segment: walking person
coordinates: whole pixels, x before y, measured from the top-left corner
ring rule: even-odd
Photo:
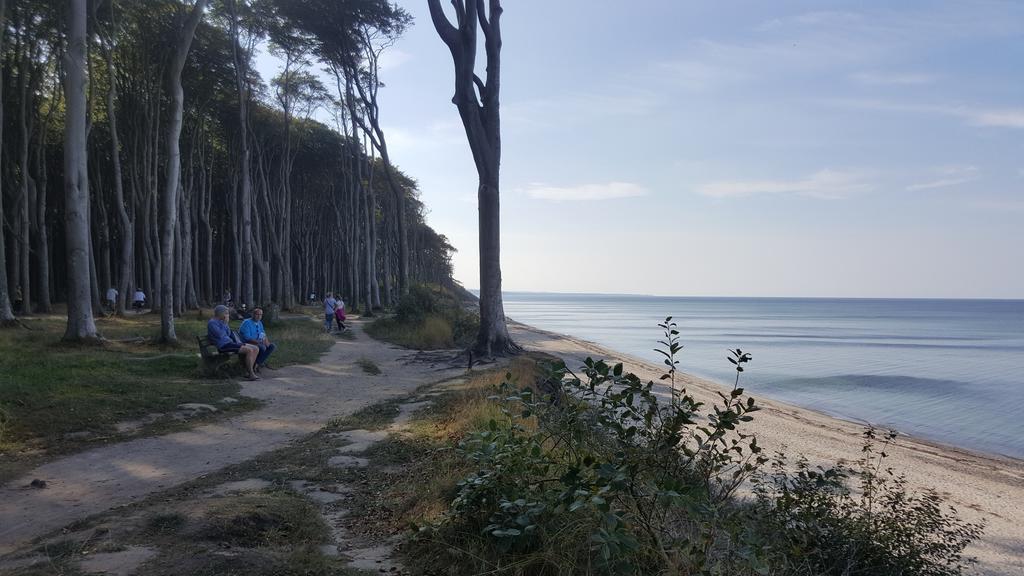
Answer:
[[[325,324],[324,322],[325,331],[331,332],[335,318],[335,311],[337,307],[337,301],[334,297],[332,292],[327,292],[324,302]]]
[[[117,299],[119,294],[118,290],[111,286],[106,292],[106,303],[112,313],[116,312]]]
[[[344,322],[346,319],[345,308],[345,304],[343,300],[339,297],[337,300],[334,316],[337,323],[337,329],[340,333],[346,330]]]

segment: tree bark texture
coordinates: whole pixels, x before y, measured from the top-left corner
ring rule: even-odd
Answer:
[[[87,179],[86,128],[86,0],[69,0],[67,18],[67,47],[64,64],[65,72],[64,82],[66,113],[64,144],[65,232],[67,258],[68,302],[68,318],[64,341],[95,340],[99,338],[92,313],[90,286],[90,259],[89,204]]]

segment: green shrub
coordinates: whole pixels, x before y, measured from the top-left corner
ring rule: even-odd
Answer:
[[[841,467],[811,470],[804,459],[789,473],[783,457],[777,457],[770,473],[761,470],[769,461],[747,428],[759,406],[739,385],[739,378],[752,356],[738,349],[729,352],[736,376],[734,387],[709,406],[697,401],[676,382],[677,354],[681,348],[675,325],[669,317],[663,324],[662,350],[668,370],[662,377],[672,388],[668,399],[656,394],[654,383],[625,372],[622,365],[587,359],[579,377],[560,363],[551,364],[548,374],[533,386],[517,387],[509,375],[492,398],[503,415],[463,438],[456,451],[474,470],[459,481],[450,508],[440,520],[418,528],[409,552],[428,564],[422,569],[459,573],[567,574],[772,574],[787,575],[854,574],[950,576],[961,573],[963,548],[980,535],[980,526],[960,521],[935,493],[910,494],[903,478],[881,468],[885,445],[876,459],[874,431],[868,431],[864,459],[854,472]],[[749,503],[733,497],[737,489],[753,476],[756,498]],[[845,482],[851,477],[859,478],[861,497],[853,498]]]
[[[412,285],[407,294],[400,299],[393,316],[379,319],[368,325],[366,331],[372,336],[405,347],[424,350],[469,347],[476,335],[480,321],[476,313],[465,309],[460,301],[448,290],[436,285]]]
[[[793,551],[776,559],[778,565],[795,566],[797,560],[802,573],[820,575],[859,573],[886,576],[911,574],[925,576],[948,576],[962,573],[961,555],[965,547],[981,535],[982,525],[961,521],[952,507],[944,508],[942,498],[933,490],[916,493],[908,491],[906,479],[884,465],[887,445],[897,438],[893,431],[884,436],[882,447],[876,448],[876,430],[867,428],[862,456],[853,468],[842,466],[812,469],[804,458],[799,458],[793,471],[787,464],[785,454],[777,454],[770,473],[762,475],[755,484],[757,501],[751,518],[762,533],[774,535],[777,549]],[[853,479],[859,483],[858,495],[852,494],[846,479]]]

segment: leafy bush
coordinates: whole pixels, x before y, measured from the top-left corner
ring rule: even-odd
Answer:
[[[664,398],[651,382],[599,360],[587,359],[579,376],[557,361],[539,382],[518,388],[509,375],[492,398],[502,414],[461,440],[456,450],[474,469],[457,484],[449,512],[439,521],[418,529],[411,553],[428,552],[431,562],[462,573],[483,572],[529,574],[605,573],[756,574],[923,574],[931,576],[960,574],[962,549],[979,535],[979,528],[942,511],[941,500],[932,491],[921,496],[908,493],[904,480],[872,464],[874,435],[869,433],[864,462],[855,475],[861,479],[861,498],[853,498],[845,483],[851,473],[841,468],[812,471],[802,459],[791,474],[782,458],[776,458],[771,474],[760,470],[770,460],[746,428],[759,408],[738,384],[751,355],[738,349],[729,352],[737,376],[733,388],[707,407],[676,384],[677,354],[681,348],[675,324],[668,317],[663,324],[662,347],[671,394]],[[735,491],[752,476],[757,479],[753,503],[735,498]]]
[[[486,538],[481,544],[498,552],[517,554],[533,570],[551,569],[558,572],[594,557],[601,572],[646,572],[702,563],[720,543],[725,525],[718,526],[734,490],[764,459],[754,437],[740,430],[759,407],[738,386],[708,410],[681,388],[666,402],[657,395],[653,384],[623,370],[623,366],[587,359],[581,379],[559,362],[552,365],[546,380],[560,385],[562,402],[552,402],[553,394],[540,395],[533,387],[515,391],[510,381],[504,384],[495,399],[501,403],[504,421],[494,420],[461,443],[460,451],[479,469],[460,482],[448,522],[455,532],[478,532]],[[555,536],[584,530],[583,546],[567,546],[573,555],[556,560],[540,552]],[[667,379],[673,379],[679,338],[670,318],[665,323]],[[738,371],[751,357],[739,350],[734,351]]]
[[[367,332],[372,336],[401,346],[423,350],[467,347],[472,343],[478,329],[479,321],[477,314],[465,309],[454,294],[441,286],[420,284],[411,286],[408,293],[399,300],[394,317],[378,319],[367,327]]]
[[[761,476],[755,485],[757,500],[752,518],[761,525],[761,532],[773,534],[780,544],[779,549],[792,551],[777,561],[786,566],[798,558],[803,573],[816,575],[857,573],[884,576],[910,574],[926,576],[944,576],[962,573],[961,555],[965,547],[981,535],[982,525],[961,521],[952,506],[944,510],[941,497],[932,489],[920,494],[908,492],[905,476],[896,474],[890,466],[883,469],[887,446],[897,438],[894,431],[885,435],[880,449],[876,448],[876,431],[869,427],[864,434],[863,455],[852,469],[842,466],[811,469],[805,458],[800,458],[792,472],[781,452],[773,459],[772,472]],[[849,477],[859,482],[858,495],[852,494],[846,482]]]

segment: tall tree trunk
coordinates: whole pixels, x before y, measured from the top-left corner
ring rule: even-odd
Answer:
[[[19,98],[20,112],[19,116],[20,140],[19,153],[20,187],[18,207],[18,243],[20,272],[19,276],[22,299],[20,312],[23,316],[32,312],[31,246],[31,216],[33,201],[31,193],[33,187],[29,164],[29,155],[32,127],[29,115],[31,93],[30,87],[31,77],[30,46],[25,46],[19,68]]]
[[[519,351],[508,334],[501,292],[499,211],[500,121],[499,101],[500,87],[500,18],[502,11],[500,0],[468,0],[455,28],[449,21],[437,0],[427,0],[432,20],[438,34],[450,50],[455,68],[455,93],[453,100],[459,111],[478,173],[479,181],[478,191],[480,268],[480,327],[474,347],[475,353],[489,356]],[[478,24],[483,32],[486,55],[486,83],[475,74]]]
[[[99,339],[92,313],[89,272],[90,260],[89,206],[86,159],[86,0],[69,0],[67,16],[67,50],[64,57],[66,118],[65,122],[64,141],[65,228],[68,284],[68,316],[64,341],[95,340]]]
[[[120,231],[120,255],[118,281],[118,296],[116,304],[116,314],[126,315],[129,292],[132,286],[132,265],[134,258],[134,226],[127,209],[124,196],[120,144],[117,123],[115,104],[117,93],[112,52],[106,46],[104,51],[109,79],[106,97],[106,106],[108,125],[111,141],[111,153],[113,173],[114,202],[116,206]]]
[[[239,296],[242,302],[252,305],[254,296],[253,282],[252,219],[252,199],[251,164],[248,129],[248,104],[249,96],[247,66],[248,54],[243,54],[239,42],[239,18],[237,12],[236,0],[227,0],[228,9],[230,14],[230,25],[235,75],[239,101],[238,112],[240,128],[240,154],[241,172],[240,207],[241,225],[240,236],[242,264],[241,277],[241,292]]]
[[[176,343],[177,339],[174,327],[175,295],[175,230],[177,225],[181,161],[180,144],[180,136],[183,119],[184,95],[181,80],[181,74],[187,58],[195,32],[206,4],[206,0],[196,0],[188,17],[181,30],[173,57],[167,71],[168,90],[171,96],[170,116],[167,134],[167,178],[162,201],[163,213],[160,219],[162,280],[161,287],[161,341],[168,343]]]
[[[8,291],[8,286],[5,235],[2,224],[5,220],[3,205],[2,174],[0,174],[0,325],[5,325],[14,322],[15,318],[12,308]],[[3,54],[4,36],[7,28],[6,15],[6,0],[0,0],[0,54]],[[2,147],[3,137],[3,106],[0,105],[0,145]],[[0,104],[3,102],[3,74],[0,72]]]
[[[48,177],[45,160],[45,156],[47,140],[46,136],[49,123],[49,112],[47,121],[41,128],[38,139],[38,146],[36,154],[37,174],[36,183],[37,187],[36,194],[36,256],[38,264],[38,310],[43,313],[50,313],[52,300],[50,289],[50,267],[47,211]]]

